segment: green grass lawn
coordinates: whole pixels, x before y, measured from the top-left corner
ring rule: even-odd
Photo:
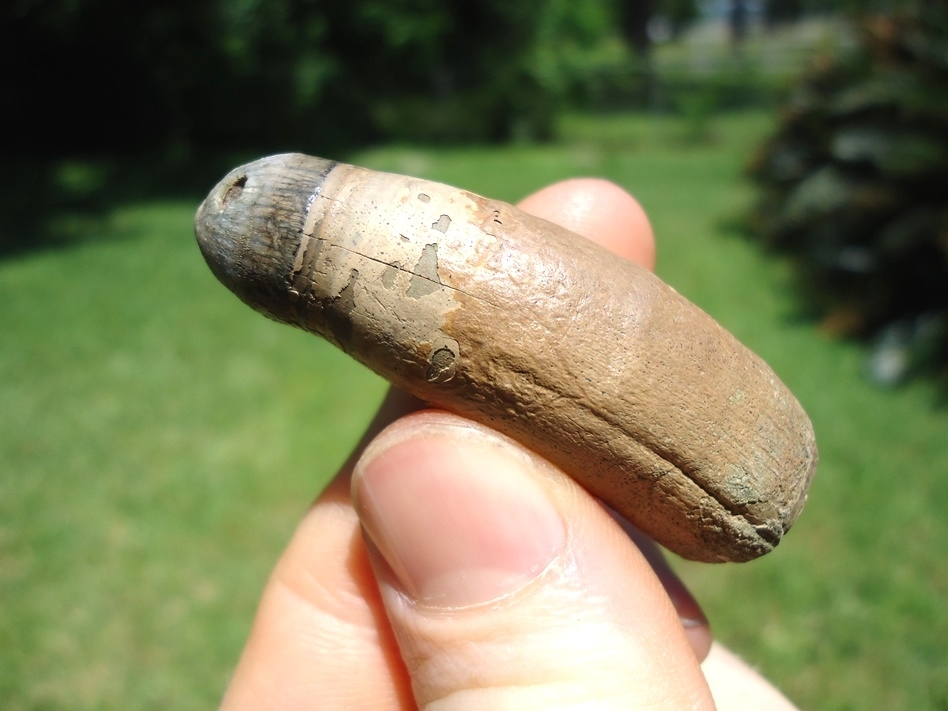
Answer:
[[[298,518],[353,445],[385,389],[382,382],[318,340],[258,317],[218,285],[203,263],[191,233],[194,200],[124,205],[93,221],[64,218],[63,229],[92,230],[95,237],[66,250],[27,253],[0,263],[0,706],[4,709],[198,709],[216,705],[245,637],[262,584]],[[636,193],[652,217],[660,246],[659,273],[770,361],[812,414],[823,457],[806,512],[778,550],[761,560],[740,566],[679,565],[706,607],[719,638],[755,662],[803,707],[825,709],[948,709],[948,617],[942,612],[948,593],[948,413],[925,383],[883,392],[862,380],[860,350],[828,339],[799,317],[785,268],[724,227],[753,195],[739,175],[747,153],[768,127],[766,116],[749,114],[712,119],[709,140],[696,144],[686,125],[662,118],[630,117],[567,120],[557,145],[436,151],[391,147],[348,157],[370,166],[431,177],[510,201],[560,177],[602,174]]]

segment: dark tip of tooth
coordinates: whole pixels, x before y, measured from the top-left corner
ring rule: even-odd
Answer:
[[[210,193],[198,209],[195,221],[196,238],[209,267],[218,279],[246,303],[278,320],[289,320],[291,303],[288,298],[286,279],[292,268],[309,202],[335,163],[321,159],[298,154],[285,154],[263,158],[231,171]]]

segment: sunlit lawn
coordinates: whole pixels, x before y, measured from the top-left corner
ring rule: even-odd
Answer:
[[[194,200],[117,206],[104,220],[76,223],[97,237],[70,249],[27,254],[0,262],[0,706],[4,709],[198,709],[216,704],[246,634],[261,586],[302,511],[342,460],[381,396],[385,385],[323,343],[254,315],[213,280],[190,234]],[[714,117],[704,142],[695,143],[692,127],[648,116],[567,120],[559,145],[442,151],[392,147],[347,157],[368,165],[442,180],[510,201],[560,177],[589,174],[611,177],[636,193],[651,215],[660,241],[659,273],[769,360],[810,411],[821,443],[822,464],[805,514],[777,552],[743,566],[681,565],[724,641],[762,667],[803,707],[826,709],[944,709],[948,704],[948,616],[948,413],[923,383],[897,391],[880,391],[862,380],[859,349],[829,340],[798,315],[785,268],[724,227],[752,195],[739,176],[748,151],[769,126],[765,115]]]

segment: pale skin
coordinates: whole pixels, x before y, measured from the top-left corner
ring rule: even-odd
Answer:
[[[222,703],[224,709],[280,710],[527,709],[587,708],[663,709],[793,709],[792,705],[767,681],[716,642],[697,603],[670,570],[656,547],[554,467],[485,427],[424,405],[392,390],[359,447],[305,515],[267,583],[251,633]],[[634,198],[617,186],[601,180],[583,179],[557,183],[522,200],[519,208],[562,225],[649,269],[655,265],[655,244],[649,220]]]

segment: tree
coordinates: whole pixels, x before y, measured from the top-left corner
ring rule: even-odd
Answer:
[[[761,188],[761,201],[750,217],[755,233],[769,245],[794,256],[812,307],[823,317],[825,327],[842,334],[875,339],[871,370],[881,382],[897,382],[919,367],[938,367],[948,375],[948,104],[943,89],[948,79],[948,11],[940,4],[923,3],[895,13],[867,16],[861,23],[861,41],[855,53],[822,56],[782,107],[780,127],[759,151],[751,170]]]
[[[581,47],[600,41],[613,23],[589,20],[609,15],[609,0],[592,0],[579,7],[561,0],[459,0],[450,4],[431,0],[218,0],[156,0],[145,4],[112,0],[47,0],[33,3],[5,3],[0,10],[0,39],[13,66],[30,67],[30,72],[14,72],[0,100],[24,154],[103,151],[124,152],[159,146],[201,147],[298,146],[315,149],[393,137],[417,140],[502,140],[515,135],[547,136],[569,81],[570,68],[560,47]]]

